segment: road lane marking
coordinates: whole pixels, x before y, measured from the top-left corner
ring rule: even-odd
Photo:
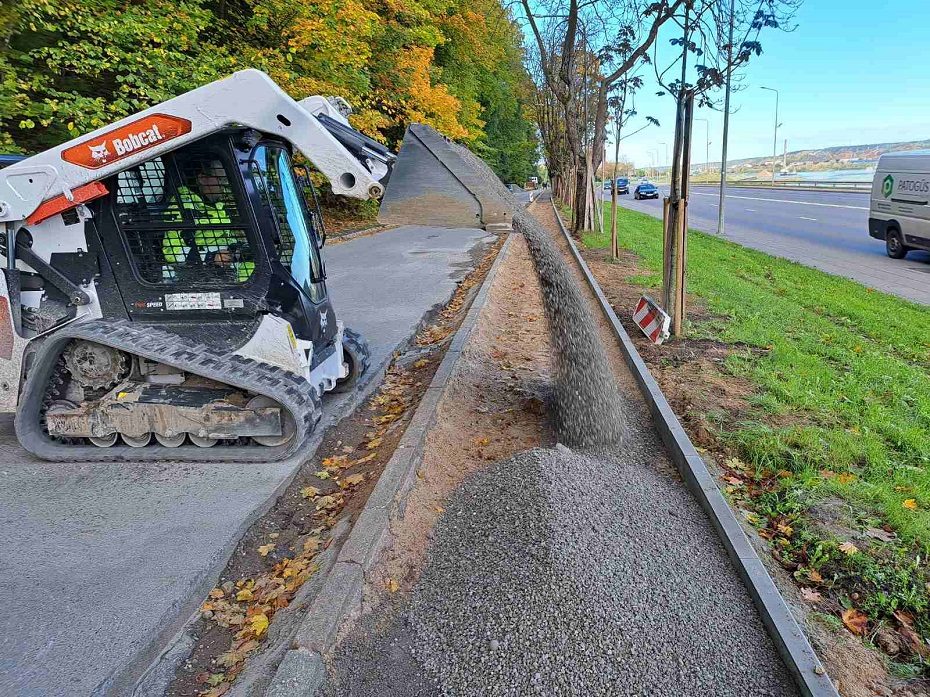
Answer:
[[[775,202],[792,204],[849,209],[860,210],[869,210],[868,207],[837,204],[832,204],[815,202],[765,198],[761,197],[743,196],[727,194],[725,198],[730,198],[750,200]],[[717,194],[705,193],[701,192],[691,192],[695,195],[706,196],[720,196]]]
[[[746,208],[745,211],[750,212],[756,212],[756,209]]]
[[[799,216],[800,219],[811,221],[815,221],[816,223],[817,219],[816,218],[812,218],[803,216]]]

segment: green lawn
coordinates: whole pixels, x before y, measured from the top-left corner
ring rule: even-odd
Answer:
[[[689,234],[688,292],[700,297],[710,311],[728,319],[689,326],[689,335],[766,348],[765,352],[736,351],[726,367],[757,385],[758,420],[725,426],[725,436],[753,464],[774,469],[788,469],[850,499],[869,503],[906,538],[918,540],[930,550],[930,315],[928,309],[867,288],[862,285],[693,231]],[[652,272],[643,285],[659,286],[661,270],[661,222],[649,216],[619,208],[618,235],[621,245],[639,254],[644,268]],[[840,485],[821,476],[821,470],[854,474],[855,480]],[[775,428],[769,415],[792,415],[798,424]],[[609,247],[609,237],[585,236],[586,247]],[[903,505],[909,498],[917,503],[916,511]]]
[[[888,619],[897,608],[922,616],[921,633],[930,637],[930,576],[926,561],[930,548],[930,315],[928,309],[873,290],[859,284],[693,231],[689,231],[688,292],[699,297],[715,319],[688,325],[688,337],[710,338],[736,345],[723,369],[748,380],[756,387],[749,417],[739,422],[717,421],[719,442],[755,470],[754,495],[740,502],[760,514],[758,526],[789,531],[775,541],[778,555],[801,581],[829,573],[840,602],[861,605],[873,619]],[[861,551],[849,552],[805,522],[810,507],[830,494],[852,503],[853,517],[863,529],[891,525],[899,539],[889,545],[860,543]],[[661,222],[649,216],[622,208],[617,212],[620,245],[638,254],[646,275],[632,280],[658,289],[661,271]],[[588,248],[609,248],[609,237],[590,234],[582,239]]]

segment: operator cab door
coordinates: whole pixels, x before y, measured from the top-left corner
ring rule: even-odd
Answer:
[[[331,353],[337,329],[335,315],[328,299],[325,281],[325,272],[320,252],[321,236],[315,226],[298,179],[294,173],[288,148],[278,141],[263,141],[254,147],[245,165],[256,215],[272,264],[273,281],[269,289],[268,304],[290,322],[297,337],[314,342],[313,366]]]

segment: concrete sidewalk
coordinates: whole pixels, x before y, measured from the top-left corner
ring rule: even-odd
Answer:
[[[16,445],[10,415],[0,419],[0,593],[3,599],[0,615],[0,694],[43,695],[125,694],[183,625],[215,581],[244,530],[268,508],[299,467],[301,459],[254,466],[184,463],[66,465],[35,460]],[[325,250],[330,289],[339,318],[368,336],[375,370],[386,363],[395,347],[412,333],[427,310],[447,300],[472,264],[472,252],[485,236],[484,231],[405,227],[335,245]],[[325,414],[319,433],[349,406],[345,395],[324,400]]]

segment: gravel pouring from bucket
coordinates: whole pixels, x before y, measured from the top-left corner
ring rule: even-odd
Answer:
[[[622,398],[599,336],[597,326],[571,270],[549,234],[517,201],[496,174],[478,157],[462,146],[453,143],[428,126],[413,123],[408,129],[381,206],[379,220],[383,223],[431,225],[442,227],[483,227],[487,229],[513,229],[525,235],[543,287],[544,302],[556,349],[556,425],[562,441],[577,446],[605,445],[621,441],[626,431]]]

